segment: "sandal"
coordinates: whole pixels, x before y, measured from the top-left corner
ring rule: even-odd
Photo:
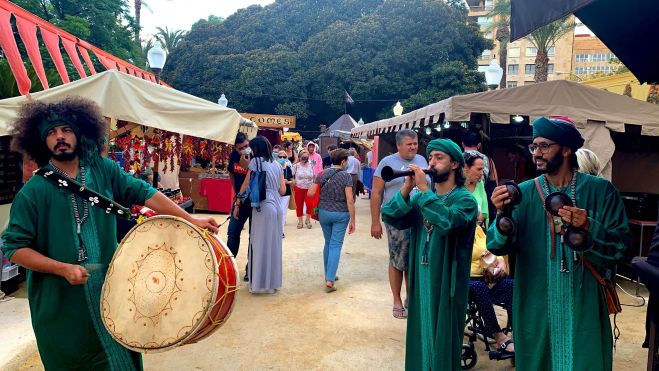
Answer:
[[[407,318],[407,314],[405,308],[403,307],[398,307],[394,306],[392,311],[393,317],[400,319],[405,319]]]
[[[329,293],[336,291],[337,289],[335,285],[329,286],[325,285],[326,292]]]
[[[508,339],[497,348],[497,349],[500,353],[507,354],[513,354],[516,352],[507,350],[508,345],[513,344],[515,344],[514,343],[513,339]]]
[[[303,227],[303,223],[301,222],[300,221],[297,225],[297,229],[302,229]]]
[[[306,222],[306,226],[309,230],[310,228],[311,230],[312,226],[310,222]]]

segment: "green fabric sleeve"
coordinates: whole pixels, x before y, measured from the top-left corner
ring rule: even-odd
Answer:
[[[589,230],[593,239],[593,247],[587,253],[609,261],[616,261],[622,258],[625,249],[629,241],[629,229],[626,215],[623,203],[619,194],[613,185],[608,181],[605,196],[601,198],[602,201],[597,210],[588,210]]]
[[[437,226],[437,229],[433,232],[442,235],[446,235],[455,230],[464,228],[471,222],[476,220],[478,212],[476,201],[465,188],[461,188],[458,192],[462,191],[471,197],[461,197],[461,195],[451,195],[454,197],[459,196],[458,202],[453,202],[450,208],[444,205],[436,194],[429,189],[422,193],[416,198],[412,200],[416,203],[424,218],[432,225]]]
[[[411,228],[415,218],[411,217],[410,215],[413,211],[413,201],[418,195],[412,196],[409,201],[404,199],[400,191],[398,191],[390,201],[381,208],[381,214],[384,222],[398,229],[406,229]]]
[[[120,169],[115,162],[110,159],[102,158],[101,166],[105,169],[106,173],[110,175],[115,201],[127,207],[131,207],[134,205],[144,205],[147,199],[151,198],[158,191],[146,182],[134,177]]]
[[[2,235],[2,250],[4,255],[10,260],[16,250],[27,247],[37,250],[37,246],[34,243],[37,233],[37,216],[36,207],[30,198],[23,192],[19,192],[13,201],[10,212],[9,223]]]

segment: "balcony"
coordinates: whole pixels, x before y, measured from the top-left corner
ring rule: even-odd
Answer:
[[[469,7],[468,14],[468,16],[484,16],[490,12],[492,10],[493,6],[479,6]]]

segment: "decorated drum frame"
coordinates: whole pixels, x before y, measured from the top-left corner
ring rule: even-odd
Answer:
[[[133,227],[119,245],[108,268],[101,296],[101,315],[103,323],[112,337],[122,345],[132,350],[145,353],[160,352],[172,349],[179,346],[196,342],[212,334],[229,318],[237,298],[238,270],[234,258],[226,247],[213,235],[180,218],[171,216],[155,216]],[[189,323],[160,339],[154,340],[161,323],[165,327],[171,325],[166,317],[174,312],[173,304],[180,298],[182,303],[186,296],[184,290],[187,283],[182,275],[184,270],[199,271],[200,266],[195,266],[195,261],[177,256],[185,249],[200,249],[197,254],[205,255],[200,262],[209,272],[204,282],[194,282],[190,285],[205,284],[208,293],[190,299],[201,299],[200,305],[192,310],[202,309],[195,313],[190,313]],[[138,260],[131,262],[125,260],[132,258],[126,250],[136,243],[135,238],[140,234],[157,232],[168,228],[177,228],[176,239],[179,243],[182,236],[178,233],[184,233],[197,245],[175,246],[166,240],[162,245],[148,246],[136,252],[141,253]],[[134,336],[127,333],[127,321],[121,321],[124,328],[119,330],[116,316],[133,316],[134,326],[143,326],[147,333]],[[118,286],[125,283],[127,291],[112,294],[113,284]],[[149,263],[163,263],[167,263],[163,269],[150,271]],[[152,307],[143,305],[142,301],[159,302],[156,313]],[[138,287],[143,284],[148,293],[137,298]],[[111,301],[118,298],[122,305],[112,305]],[[151,341],[144,341],[143,337],[151,335]],[[128,271],[125,278],[122,273]],[[114,274],[122,274],[120,278]],[[134,339],[143,338],[139,342]],[[119,263],[122,267],[116,268]]]

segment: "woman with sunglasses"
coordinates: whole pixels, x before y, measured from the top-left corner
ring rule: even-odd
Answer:
[[[292,165],[285,150],[281,150],[278,154],[278,162],[283,172],[284,182],[286,186],[286,191],[281,197],[280,202],[281,200],[280,208],[282,216],[282,232],[285,225],[288,207],[290,201],[291,195],[291,188],[294,182],[293,180]],[[282,233],[282,238],[284,238],[286,234]]]

